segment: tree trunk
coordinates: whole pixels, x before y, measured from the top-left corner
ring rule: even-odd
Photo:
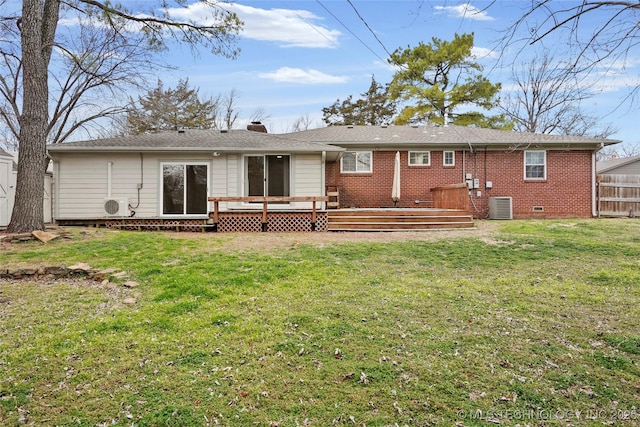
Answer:
[[[58,0],[23,0],[21,31],[23,78],[23,106],[19,121],[20,125],[19,140],[19,155],[15,201],[12,217],[7,229],[11,233],[27,232],[44,229],[44,182],[46,163],[46,141],[48,125],[48,68],[58,16],[59,4]]]

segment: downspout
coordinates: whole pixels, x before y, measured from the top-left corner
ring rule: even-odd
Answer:
[[[109,161],[108,163],[107,161],[107,198],[111,198],[112,196],[112,172],[113,162]]]
[[[596,203],[596,151],[593,151],[592,154],[591,176],[592,176],[592,217],[597,217],[599,214]]]
[[[321,187],[320,191],[322,196],[326,195],[326,155],[326,151],[322,151],[321,177]],[[326,210],[327,209],[326,202],[323,202],[321,206],[322,206],[322,210]]]
[[[46,156],[52,163],[53,176],[52,183],[53,188],[51,192],[51,217],[52,223],[55,223],[55,219],[57,218],[59,212],[58,208],[59,194],[58,186],[56,181],[56,177],[59,177],[59,165],[47,150]]]
[[[466,169],[466,150],[463,149],[462,152],[462,182],[464,183],[466,179],[466,172],[465,167]]]

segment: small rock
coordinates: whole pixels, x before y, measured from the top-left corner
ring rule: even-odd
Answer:
[[[127,281],[123,283],[123,286],[129,288],[133,288],[139,285],[138,284],[136,281]]]
[[[64,276],[68,274],[68,270],[66,267],[62,266],[49,266],[44,268],[44,274],[52,275],[60,277],[60,276]]]
[[[123,304],[130,305],[135,305],[137,303],[136,299],[132,298],[127,298],[123,300]]]
[[[71,270],[75,272],[82,272],[86,273],[90,271],[92,268],[91,266],[85,263],[79,263],[68,267],[70,271]]]
[[[46,243],[51,240],[58,238],[59,236],[55,234],[43,231],[37,230],[32,231],[32,235],[42,242]]]
[[[113,268],[108,268],[94,273],[93,276],[94,280],[99,281],[109,278],[112,275],[118,271],[117,269]]]
[[[20,279],[24,277],[25,276],[32,276],[37,275],[38,271],[38,269],[34,268],[22,268],[12,272],[12,274],[16,279]]]

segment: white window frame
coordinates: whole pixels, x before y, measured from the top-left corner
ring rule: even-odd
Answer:
[[[455,166],[455,151],[443,151],[443,166],[448,167]],[[452,162],[451,163],[447,163],[446,160],[446,153],[451,153],[451,158]]]
[[[523,152],[524,175],[524,179],[532,181],[543,181],[547,179],[547,155],[546,157],[547,152],[544,150],[527,150]],[[531,177],[527,176],[527,166],[543,166],[543,177]],[[543,163],[527,163],[527,153],[543,153]]]
[[[191,161],[185,160],[183,161],[180,160],[176,161],[161,161],[159,171],[160,180],[159,191],[159,211],[162,217],[186,217],[199,218],[208,215],[210,207],[208,200],[206,212],[203,213],[193,214],[184,213],[187,207],[186,203],[187,199],[187,187],[185,184],[183,191],[183,197],[184,201],[183,212],[182,214],[176,214],[164,213],[164,165],[179,165],[184,167],[189,166],[206,166],[207,184],[206,192],[208,197],[210,196],[211,182],[211,166],[210,162],[202,161]]]
[[[347,174],[368,174],[372,173],[373,169],[373,151],[346,151],[343,155],[340,160],[340,172]],[[356,170],[344,170],[344,155],[354,153],[355,155],[355,160]],[[366,155],[369,154],[369,166],[368,170],[358,170],[358,164],[359,166],[358,157],[362,155]]]
[[[427,150],[423,150],[419,151],[409,151],[408,154],[408,165],[411,166],[418,166],[420,167],[431,166],[431,152]],[[424,154],[425,152],[428,156],[428,162],[426,163],[413,163],[411,162],[412,158],[412,153],[419,153]]]

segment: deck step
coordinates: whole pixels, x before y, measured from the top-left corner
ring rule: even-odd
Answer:
[[[471,228],[474,226],[473,222],[444,222],[440,223],[432,222],[431,223],[413,224],[409,225],[400,223],[396,224],[376,224],[366,223],[354,224],[352,223],[347,225],[343,224],[329,224],[327,230],[330,231],[415,231],[435,229],[467,228]]]
[[[395,216],[380,217],[376,216],[350,216],[348,217],[330,217],[330,222],[335,223],[377,223],[381,224],[388,223],[419,223],[442,222],[452,222],[459,221],[462,219],[472,220],[470,216]]]
[[[468,211],[458,210],[432,209],[409,209],[396,208],[392,209],[349,209],[329,211],[327,231],[413,231],[448,228],[470,228],[474,226],[473,217]]]

